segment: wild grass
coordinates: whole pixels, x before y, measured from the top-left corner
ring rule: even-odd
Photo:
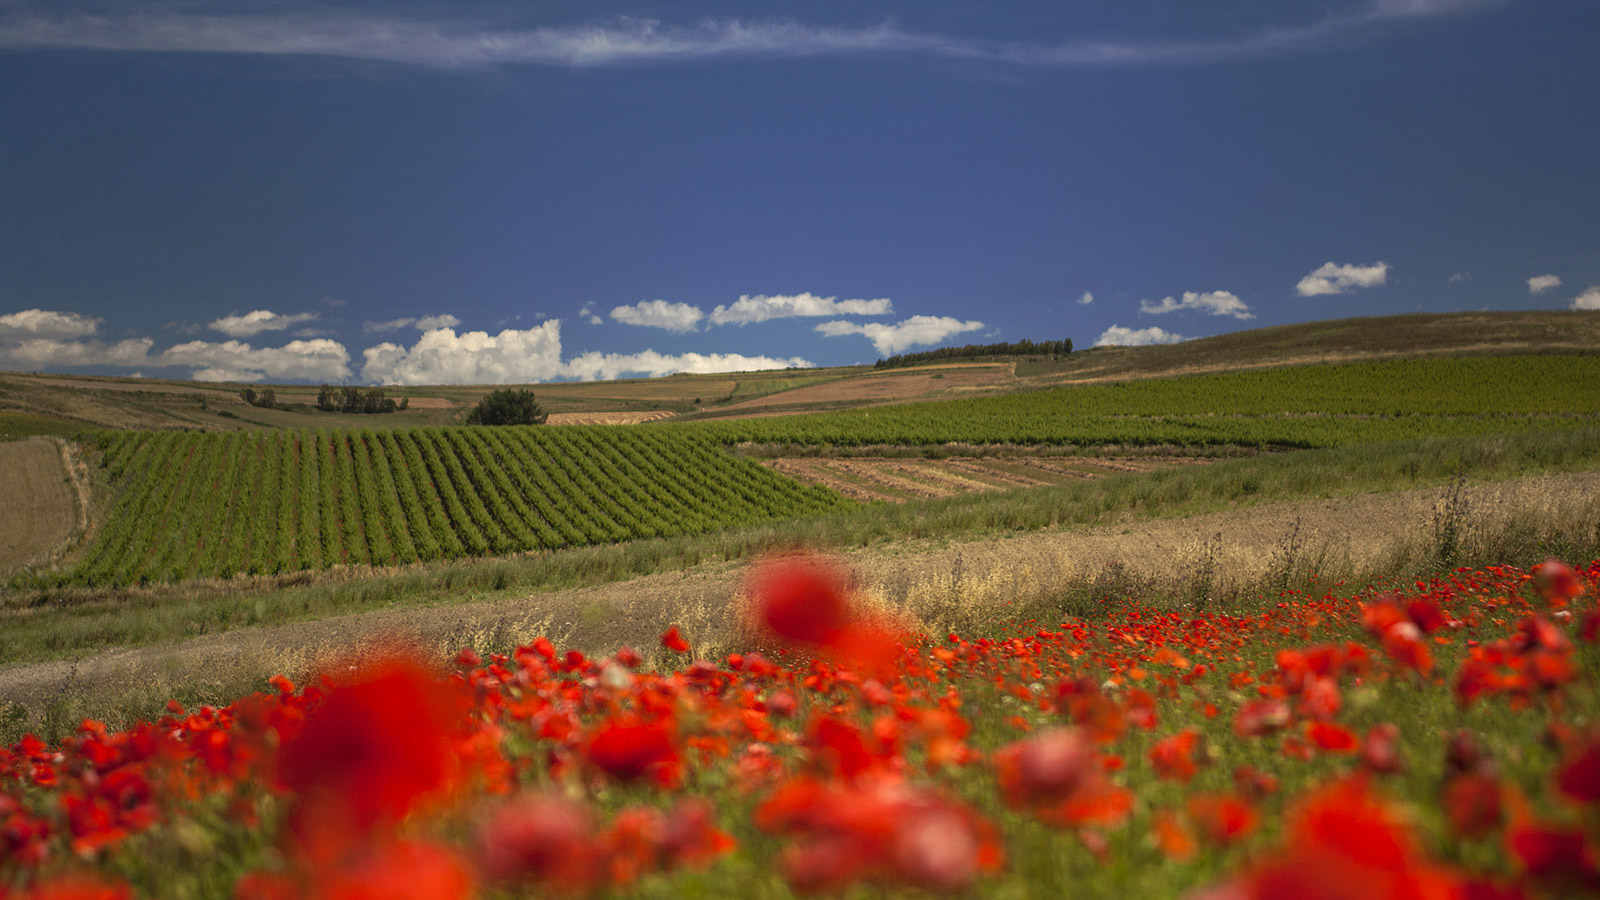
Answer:
[[[379,609],[462,603],[620,581],[664,571],[708,565],[729,565],[778,550],[805,547],[825,550],[980,537],[1048,529],[1192,515],[1251,504],[1440,486],[1463,474],[1475,484],[1534,474],[1579,471],[1600,467],[1600,429],[1468,438],[1435,438],[1390,444],[1271,454],[1221,461],[1211,465],[1115,476],[1096,481],[986,495],[863,506],[810,519],[790,520],[714,533],[493,559],[465,560],[395,569],[346,568],[327,573],[269,578],[195,581],[169,586],[112,590],[59,589],[8,595],[0,605],[0,664],[71,658],[110,648],[140,646],[259,625],[274,625]]]

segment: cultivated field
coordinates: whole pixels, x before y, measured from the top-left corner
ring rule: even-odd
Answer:
[[[1,535],[13,564],[0,609],[0,894],[84,878],[160,897],[639,895],[1158,896],[1564,897],[1600,890],[1600,683],[1600,317],[1577,313],[1321,322],[1169,346],[893,369],[802,371],[540,386],[557,428],[454,427],[484,388],[415,388],[406,414],[351,417],[306,409],[307,387],[281,389],[291,409],[255,411],[229,387],[54,376],[0,375],[0,434],[77,434],[77,439],[0,442]]]

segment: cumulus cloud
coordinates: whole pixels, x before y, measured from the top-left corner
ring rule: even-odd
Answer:
[[[1330,261],[1302,278],[1296,286],[1296,293],[1305,297],[1347,293],[1356,288],[1365,288],[1386,284],[1390,265],[1386,262],[1379,262],[1368,265],[1338,264]]]
[[[1159,301],[1141,300],[1140,313],[1162,314],[1185,310],[1194,310],[1213,315],[1224,315],[1243,320],[1253,319],[1254,315],[1240,298],[1228,291],[1212,291],[1203,293],[1185,292],[1180,299],[1169,296]]]
[[[1536,295],[1561,286],[1562,281],[1559,276],[1551,274],[1532,277],[1527,279],[1527,284],[1531,295]]]
[[[676,333],[684,333],[695,331],[699,322],[705,315],[702,309],[687,303],[673,302],[657,299],[613,308],[610,313],[611,319],[626,324],[659,328]]]
[[[59,340],[51,338],[30,338],[13,343],[0,345],[0,358],[8,367],[32,370],[41,370],[51,367],[111,366],[139,366],[151,363],[150,350],[154,342],[147,338],[129,339],[114,343],[80,340]]]
[[[1140,329],[1132,329],[1121,326],[1113,325],[1101,334],[1093,346],[1141,346],[1177,343],[1186,339],[1181,335],[1166,331],[1156,326]]]
[[[1600,310],[1600,285],[1593,285],[1571,301],[1570,310]]]
[[[799,357],[785,359],[763,356],[750,356],[734,353],[664,355],[652,350],[627,354],[587,352],[572,359],[563,368],[563,374],[586,381],[607,380],[628,376],[660,376],[683,372],[705,374],[813,367],[813,363]]]
[[[502,384],[541,382],[561,375],[560,320],[550,320],[530,329],[505,329],[494,335],[481,331],[455,332],[453,328],[445,327],[423,332],[414,345],[407,347],[389,341],[363,350],[362,378],[369,383],[395,384]]]
[[[75,338],[92,336],[96,333],[102,320],[71,312],[52,311],[34,308],[0,316],[0,337]]]
[[[255,310],[244,314],[226,316],[210,322],[210,328],[234,338],[246,338],[268,331],[283,331],[302,323],[316,320],[320,314],[313,312],[290,314],[279,314],[266,310]]]
[[[732,59],[795,58],[830,56],[926,56],[1023,66],[1080,67],[1194,65],[1301,52],[1380,33],[1397,22],[1469,12],[1496,4],[1497,0],[1370,0],[1358,8],[1314,17],[1268,22],[1235,33],[1190,40],[1149,39],[1111,40],[1078,34],[1036,41],[1000,41],[904,29],[892,21],[856,26],[816,26],[788,19],[707,18],[690,25],[665,24],[654,19],[624,18],[581,25],[508,28],[485,22],[395,17],[332,8],[303,11],[269,5],[211,11],[197,5],[114,14],[53,14],[28,9],[0,17],[0,48],[63,48],[131,52],[171,52],[324,56],[445,68],[464,68],[501,65],[592,66]]]
[[[874,316],[893,314],[892,301],[886,298],[837,300],[833,297],[820,297],[807,292],[794,295],[742,295],[732,305],[717,305],[708,320],[716,325],[757,323],[779,318],[854,315]]]
[[[1094,298],[1091,292],[1086,291],[1077,299],[1077,303],[1081,305],[1088,305],[1094,303]]]
[[[192,380],[206,382],[257,382],[263,380],[266,376],[261,372],[211,367],[195,370],[191,376]]]
[[[275,379],[300,379],[312,381],[341,382],[351,378],[350,356],[343,344],[330,339],[294,340],[280,347],[256,348],[245,342],[234,340],[222,342],[193,341],[176,345],[152,358],[156,365],[194,367],[196,379],[200,372],[255,373]],[[260,380],[252,378],[230,378],[229,380]]]
[[[439,328],[453,328],[461,324],[460,320],[452,314],[441,314],[441,315],[417,317],[404,317],[382,321],[365,321],[362,327],[364,333],[386,333],[412,327],[420,331],[427,331]]]
[[[857,323],[840,320],[821,323],[814,330],[827,336],[862,335],[868,338],[879,353],[886,356],[896,354],[913,346],[935,344],[955,335],[983,329],[984,325],[981,321],[962,321],[955,318],[917,315],[892,325],[879,323]]]

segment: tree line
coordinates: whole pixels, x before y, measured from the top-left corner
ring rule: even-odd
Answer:
[[[1024,340],[981,345],[975,344],[953,347],[944,347],[931,350],[897,355],[878,360],[874,367],[880,369],[898,367],[934,361],[993,356],[1056,356],[1070,354],[1073,350],[1073,342],[1069,339],[1040,341]]]

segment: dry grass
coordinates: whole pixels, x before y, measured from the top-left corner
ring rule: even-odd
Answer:
[[[1076,480],[1091,480],[1112,475],[1207,463],[1212,457],[1147,455],[1134,456],[999,456],[975,457],[953,456],[928,459],[886,457],[779,457],[764,459],[763,464],[785,475],[809,484],[822,485],[854,500],[903,503],[912,499],[1049,486]]]
[[[45,438],[34,438],[23,441],[0,443],[0,573],[9,572],[51,555],[81,529],[87,520],[87,494],[72,476],[73,468],[82,465],[66,454],[65,443]]]

